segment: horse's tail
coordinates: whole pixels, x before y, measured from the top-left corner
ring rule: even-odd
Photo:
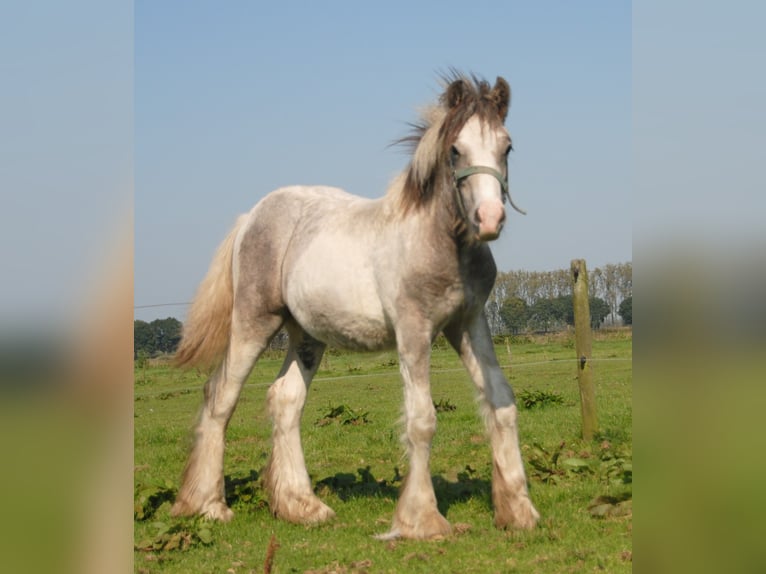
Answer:
[[[200,285],[188,313],[182,332],[182,338],[173,361],[178,367],[199,366],[207,367],[219,363],[227,349],[230,336],[234,295],[233,276],[233,265],[234,245],[238,232],[245,222],[247,215],[242,215],[216,252],[207,274]]]

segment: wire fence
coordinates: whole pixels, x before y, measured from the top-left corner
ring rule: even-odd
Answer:
[[[187,306],[191,304],[191,302],[179,302],[175,303],[168,303],[152,304],[138,305],[134,305],[133,310],[142,309],[163,307],[182,306]]]
[[[311,384],[333,381],[378,378],[389,378],[399,380],[400,373],[397,367],[389,370],[380,370],[369,373],[350,373],[338,375],[322,376],[315,376]],[[580,360],[574,357],[568,358],[549,359],[538,361],[521,361],[513,364],[499,365],[505,373],[518,369],[523,369],[545,365],[560,365],[571,364],[575,370]],[[203,379],[198,379],[193,383],[184,386],[149,390],[134,391],[134,397],[139,398],[150,398],[158,395],[179,393],[180,394],[201,390]],[[606,363],[628,363],[632,366],[632,357],[607,357],[603,358],[591,358],[590,361],[595,364]],[[467,380],[469,375],[464,367],[455,367],[453,368],[434,368],[429,372],[433,375],[456,373],[464,372]],[[273,380],[266,382],[246,382],[245,387],[250,388],[267,388],[273,384]],[[137,366],[136,371],[140,372],[142,368]],[[159,367],[148,367],[151,370]],[[139,382],[139,387],[144,384]]]

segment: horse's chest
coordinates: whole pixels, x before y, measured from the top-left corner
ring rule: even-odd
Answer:
[[[421,316],[433,325],[442,326],[461,313],[470,305],[469,301],[472,297],[470,288],[457,280],[448,282],[436,282],[423,278],[414,282],[409,288],[399,293],[397,306],[399,314],[409,315],[414,314]]]

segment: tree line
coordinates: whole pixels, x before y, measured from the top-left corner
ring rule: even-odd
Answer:
[[[500,272],[485,307],[492,335],[516,334],[524,332],[556,331],[574,323],[571,271],[567,268],[553,271],[518,271]],[[604,325],[632,325],[632,262],[617,264],[609,264],[589,271],[589,298],[592,328],[597,329]],[[134,358],[147,357],[174,353],[181,339],[182,323],[173,317],[146,322],[139,320],[134,320]]]
[[[485,308],[493,335],[512,334],[534,331],[556,331],[573,324],[572,281],[570,268],[551,271],[518,271],[500,272]],[[588,271],[591,326],[596,329],[604,325],[632,325],[632,262],[608,265]]]
[[[175,352],[181,339],[182,323],[177,319],[170,317],[163,319],[159,319],[149,322],[134,319],[134,359],[146,357],[154,357],[163,354],[171,354]]]

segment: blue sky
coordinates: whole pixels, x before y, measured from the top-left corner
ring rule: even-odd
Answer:
[[[500,74],[510,82],[513,96],[508,122],[515,148],[510,165],[510,179],[515,201],[529,212],[526,218],[511,211],[505,232],[492,246],[500,269],[548,270],[568,266],[571,259],[585,257],[591,266],[631,260],[631,3],[609,1],[574,3],[456,2],[272,2],[135,2],[135,306],[190,301],[213,253],[237,214],[248,210],[271,189],[290,184],[329,184],[369,198],[383,195],[390,179],[408,163],[406,153],[388,144],[407,132],[407,122],[417,119],[417,109],[439,95],[438,72],[453,67],[493,79]],[[136,310],[136,318],[182,317],[186,307],[155,307]]]
[[[0,210],[0,335],[19,333],[17,326],[40,328],[70,326],[99,291],[108,268],[132,263],[115,257],[115,246],[129,238],[132,223],[133,185],[133,5],[129,2],[35,0],[27,2],[0,2],[0,191],[3,200]]]
[[[387,2],[360,9],[353,3],[294,4],[232,1],[214,3],[75,0],[65,3],[40,0],[0,4],[0,192],[0,258],[3,278],[0,306],[3,327],[34,317],[76,316],[108,265],[132,265],[112,247],[127,228],[135,233],[135,306],[189,301],[214,251],[234,219],[272,188],[293,183],[329,183],[369,197],[382,195],[389,179],[407,163],[405,154],[387,145],[405,132],[417,109],[437,96],[436,71],[452,66],[510,80],[514,96],[507,124],[516,144],[510,167],[514,198],[530,215],[511,214],[503,236],[492,246],[501,269],[552,269],[584,256],[592,266],[632,259],[631,247],[654,246],[645,261],[679,241],[704,254],[724,236],[756,249],[763,244],[766,79],[759,71],[766,56],[761,28],[766,5],[750,0],[725,3],[681,1],[629,3],[612,1],[471,3],[470,14],[459,3]],[[161,307],[135,311],[138,318],[182,316],[184,307]]]

